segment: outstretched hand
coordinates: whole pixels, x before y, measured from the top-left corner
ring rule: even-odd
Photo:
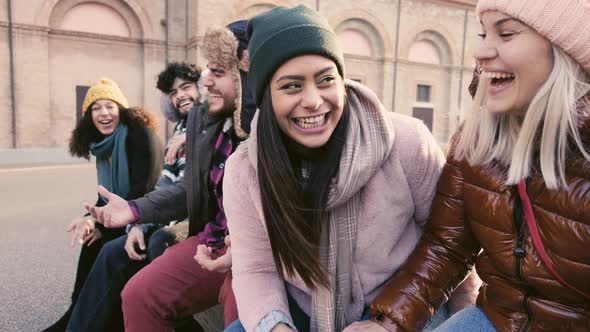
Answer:
[[[123,227],[134,221],[134,217],[128,202],[119,196],[110,192],[102,186],[98,186],[98,193],[109,202],[106,205],[101,207],[97,207],[88,203],[83,204],[85,207],[94,218],[98,222],[102,223],[106,228],[114,228]]]
[[[77,243],[82,246],[86,245],[89,246],[91,245],[102,237],[102,234],[99,229],[95,227],[95,220],[89,217],[81,217],[73,220],[69,225],[66,230],[67,232],[71,233],[70,238],[70,247],[75,247]]]

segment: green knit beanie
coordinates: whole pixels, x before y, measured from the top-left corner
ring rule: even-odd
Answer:
[[[248,47],[250,63],[250,68],[248,76],[248,81],[258,106],[260,105],[264,90],[272,76],[278,67],[293,57],[309,54],[315,54],[327,57],[334,61],[341,76],[344,76],[344,63],[342,53],[335,34],[325,18],[315,11],[303,5],[292,8],[276,7],[269,11],[256,16],[249,21],[247,31],[250,42]]]

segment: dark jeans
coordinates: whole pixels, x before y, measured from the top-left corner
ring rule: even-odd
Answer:
[[[294,325],[296,326],[299,332],[308,332],[310,329],[310,317],[302,310],[299,307],[295,301],[291,296],[288,296],[288,301],[290,314],[293,320]]]
[[[104,245],[124,234],[124,228],[110,229],[101,228],[102,237],[90,246],[82,246],[78,261],[74,288],[71,297],[71,303],[68,309],[59,320],[43,331],[44,332],[64,332],[67,324],[70,319],[73,310],[75,306],[93,265]]]
[[[308,332],[310,329],[310,317],[302,311],[292,297],[287,292],[290,315],[298,332]],[[436,328],[448,318],[448,309],[446,304],[441,307],[433,318],[427,323],[422,332],[428,332],[433,330]],[[245,329],[239,319],[227,327],[223,332],[245,332]],[[360,320],[361,321],[365,321],[370,319],[370,314],[368,306],[364,311]],[[488,330],[482,330],[482,332],[488,332]]]
[[[293,321],[293,323],[297,329],[298,332],[309,332],[310,328],[310,318],[304,311],[300,309],[295,300],[294,300],[287,291],[287,295],[289,307],[289,312]],[[225,328],[224,332],[245,332],[245,329],[239,320],[237,320],[230,325]]]
[[[105,244],[99,254],[79,294],[68,325],[67,331],[124,331],[121,304],[121,292],[129,279],[156,257],[162,254],[165,249],[185,238],[188,231],[188,222],[183,222],[170,227],[163,228],[146,237],[147,253],[148,259],[141,261],[134,261],[129,258],[124,246],[128,235],[124,235]]]
[[[104,245],[125,233],[123,228],[111,229],[102,229],[102,238],[97,241],[90,246],[82,246],[78,262],[74,289],[71,298],[72,302],[72,306],[74,306],[86,280],[96,259]]]

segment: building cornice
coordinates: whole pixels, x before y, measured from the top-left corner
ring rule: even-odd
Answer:
[[[18,23],[13,23],[12,26],[14,30],[31,31],[37,32],[41,32],[45,33],[51,30],[47,27],[35,25]],[[2,21],[0,21],[0,26],[7,27],[8,27],[8,22]]]
[[[65,38],[67,39],[87,41],[106,43],[114,42],[118,42],[130,44],[142,44],[148,46],[165,47],[165,41],[157,39],[146,39],[126,37],[100,34],[85,32],[51,28],[43,26],[24,24],[13,24],[13,32],[16,33],[48,34],[53,37]],[[168,46],[172,48],[184,48],[188,46],[185,43],[173,42],[169,42]],[[8,29],[8,23],[0,20],[0,27]]]
[[[87,32],[67,30],[57,29],[53,28],[48,30],[51,35],[67,36],[82,39],[98,39],[106,41],[113,41],[133,43],[141,43],[143,39],[137,38],[125,37],[119,36],[99,34]]]
[[[473,71],[475,67],[467,65],[467,66],[446,65],[436,64],[432,64],[417,62],[402,59],[398,59],[397,63],[403,65],[408,65],[420,67],[425,68],[443,70],[459,71],[463,71],[467,70],[469,71]]]
[[[475,0],[424,0],[426,1],[443,5],[456,7],[464,9],[473,10],[475,9],[477,1]]]
[[[33,32],[48,33],[52,35],[65,36],[81,39],[91,39],[95,40],[97,39],[107,41],[114,41],[132,43],[139,43],[165,45],[165,40],[135,38],[109,35],[78,31],[57,29],[44,26],[18,23],[13,23],[13,31],[18,32]],[[8,26],[8,22],[0,21],[0,27],[7,28]],[[186,45],[182,43],[170,43],[169,45],[174,47]]]

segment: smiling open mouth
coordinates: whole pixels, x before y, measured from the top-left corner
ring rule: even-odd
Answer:
[[[328,120],[331,113],[332,112],[328,112],[323,114],[309,117],[300,117],[292,118],[292,121],[298,126],[304,129],[308,129],[320,127],[326,124]]]
[[[112,123],[112,120],[99,120],[99,122],[98,120],[99,124],[104,125],[108,125]]]
[[[515,75],[511,73],[497,72],[484,72],[483,74],[485,77],[490,78],[490,84],[494,87],[501,87],[505,86],[509,84],[515,79]]]
[[[179,109],[184,107],[188,105],[190,105],[194,102],[190,99],[186,99],[186,100],[181,101],[177,104],[177,108],[179,108]]]

